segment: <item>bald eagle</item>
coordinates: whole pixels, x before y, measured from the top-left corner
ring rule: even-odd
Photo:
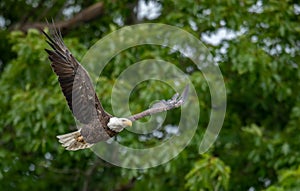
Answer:
[[[125,127],[132,126],[132,122],[146,116],[165,111],[179,107],[183,104],[188,91],[188,86],[186,86],[181,96],[177,93],[168,101],[163,100],[159,102],[152,107],[142,112],[126,118],[120,118],[113,116],[104,110],[99,99],[98,98],[94,89],[90,78],[87,72],[79,62],[74,57],[65,45],[62,39],[60,31],[53,26],[49,36],[46,32],[42,31],[47,38],[46,42],[51,46],[52,50],[46,49],[44,50],[48,53],[48,57],[51,62],[51,66],[53,70],[58,77],[61,89],[65,97],[69,107],[75,117],[81,124],[80,128],[77,131],[57,136],[58,140],[66,150],[78,150],[92,147],[96,142],[105,141],[121,132]]]

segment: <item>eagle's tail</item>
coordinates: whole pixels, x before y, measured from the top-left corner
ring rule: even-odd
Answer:
[[[88,143],[84,141],[83,137],[80,132],[81,132],[81,129],[77,130],[79,131],[72,132],[67,134],[59,135],[56,137],[58,138],[60,143],[62,143],[62,146],[66,148],[66,150],[70,150],[75,151],[81,149],[89,148],[93,146],[93,144]]]

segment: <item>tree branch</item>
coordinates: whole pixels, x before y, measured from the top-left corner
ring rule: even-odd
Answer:
[[[104,7],[102,2],[98,2],[88,7],[77,14],[72,18],[66,21],[61,21],[55,22],[55,26],[61,29],[62,33],[63,33],[74,26],[81,22],[86,22],[94,19],[98,17],[103,14],[104,10],[103,6]],[[51,27],[53,26],[49,26],[45,21],[44,23],[40,22],[37,22],[33,23],[29,23],[21,24],[19,23],[13,26],[10,30],[20,30],[26,32],[31,28],[34,28],[42,30],[46,27]]]

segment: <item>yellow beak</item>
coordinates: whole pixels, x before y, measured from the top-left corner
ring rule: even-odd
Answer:
[[[127,126],[130,126],[131,128],[132,124],[132,121],[129,120],[123,123]]]

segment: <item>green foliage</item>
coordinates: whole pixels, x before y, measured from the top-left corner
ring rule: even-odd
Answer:
[[[97,81],[97,92],[105,108],[111,113],[110,97],[111,89],[117,77],[125,68],[138,61],[155,58],[166,60],[174,64],[188,74],[198,94],[201,111],[199,126],[190,144],[174,159],[168,163],[155,168],[144,170],[132,170],[116,167],[100,159],[89,150],[74,152],[64,151],[54,136],[75,130],[75,122],[62,94],[56,77],[51,70],[44,48],[49,48],[45,42],[45,38],[36,30],[29,30],[27,34],[11,30],[24,22],[43,22],[45,17],[57,20],[65,20],[75,15],[78,11],[66,15],[66,9],[77,6],[83,9],[96,2],[79,0],[73,1],[20,1],[16,2],[5,0],[0,3],[1,17],[0,46],[1,53],[0,64],[0,183],[2,190],[125,190],[129,188],[136,190],[245,190],[251,189],[272,191],[291,190],[299,190],[300,162],[300,141],[299,136],[300,110],[300,51],[299,47],[300,43],[300,6],[298,2],[289,0],[273,1],[265,1],[205,0],[200,2],[189,0],[173,1],[167,0],[155,1],[160,7],[156,18],[136,18],[136,6],[139,1],[103,1],[105,14],[98,18],[69,30],[64,39],[74,56],[80,60],[89,46],[107,34],[125,25],[146,22],[162,23],[178,26],[203,40],[204,35],[214,35],[221,29],[235,33],[236,37],[223,39],[219,44],[205,43],[219,63],[226,84],[228,101],[225,122],[218,139],[210,151],[202,156],[198,154],[198,147],[208,123],[211,109],[209,89],[203,75],[195,69],[192,62],[177,52],[173,53],[167,48],[150,45],[135,47],[122,52],[111,61]],[[175,93],[167,86],[156,81],[140,84],[130,97],[130,108],[132,112],[140,111],[148,107],[154,100],[168,98]],[[162,141],[150,135],[148,141],[140,141],[139,136],[128,132],[121,132],[122,144],[137,148],[145,148],[158,144]],[[177,124],[180,112],[173,111],[169,112],[165,124]]]
[[[277,185],[279,186],[275,186],[275,185],[269,187],[266,191],[273,191],[290,190],[295,190],[295,191],[300,189],[300,167],[296,168],[298,169],[293,169],[283,170],[279,171],[279,179]]]
[[[189,190],[193,191],[200,190],[227,190],[228,188],[229,181],[230,177],[230,167],[227,166],[218,158],[213,157],[209,155],[203,155],[203,159],[201,159],[195,162],[194,166],[190,172],[184,177],[187,181],[186,186]]]

